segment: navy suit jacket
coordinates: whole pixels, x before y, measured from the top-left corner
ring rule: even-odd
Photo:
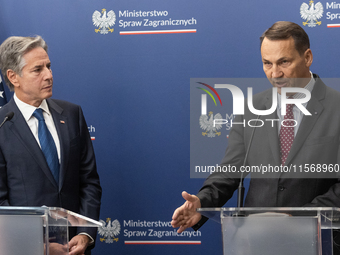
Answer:
[[[80,106],[65,101],[50,99],[46,99],[54,121],[60,142],[61,156],[59,186],[55,181],[39,146],[23,116],[12,98],[0,111],[0,117],[2,121],[8,112],[13,112],[15,116],[0,128],[0,206],[38,206],[61,207],[97,220],[99,215],[101,196],[101,188],[96,168],[96,163],[92,144],[84,117]],[[90,228],[85,231],[95,239],[96,233],[96,228]],[[78,234],[85,229],[77,229]]]
[[[298,167],[307,164],[325,164],[329,166],[340,164],[340,93],[326,86],[317,75],[314,75],[316,82],[306,109],[313,115],[303,117],[299,128],[285,164]],[[304,175],[299,178],[289,178],[298,176],[296,174],[282,173],[277,172],[266,175],[252,174],[248,192],[245,201],[245,207],[288,207],[315,206],[340,207],[340,183],[336,174],[331,178],[303,178],[308,176]],[[280,166],[280,155],[278,127],[272,127],[272,122],[264,121],[264,127],[256,128],[246,163],[249,166],[258,166],[263,165]],[[202,207],[221,207],[230,199],[239,184],[240,174],[229,175],[225,173],[214,173],[208,177],[198,195],[200,199]],[[234,125],[230,132],[226,153],[221,165],[232,165],[238,168],[242,165],[250,140],[251,134],[254,128],[241,125]],[[255,109],[269,109],[272,105],[272,88],[254,96],[253,102]],[[247,121],[258,117],[251,113],[247,107],[244,116],[239,116],[234,120],[240,123],[243,119]],[[277,119],[276,111],[269,116],[261,116],[261,119]]]

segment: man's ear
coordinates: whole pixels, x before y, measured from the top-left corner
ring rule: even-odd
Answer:
[[[7,72],[7,77],[9,80],[14,86],[14,87],[18,87],[19,86],[18,77],[17,79],[18,75],[18,74],[11,69],[8,69]]]
[[[310,67],[313,61],[313,55],[311,50],[309,49],[307,49],[304,54],[305,62],[306,66],[309,67]]]

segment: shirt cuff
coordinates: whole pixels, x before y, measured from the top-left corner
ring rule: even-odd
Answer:
[[[88,245],[89,245],[89,246],[94,244],[94,239],[88,234],[84,232],[82,232],[77,235],[85,235],[89,237],[90,239],[90,241]]]

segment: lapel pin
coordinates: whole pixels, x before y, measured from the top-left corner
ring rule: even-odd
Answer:
[[[65,124],[65,121],[64,120],[60,120],[61,125],[62,124]]]

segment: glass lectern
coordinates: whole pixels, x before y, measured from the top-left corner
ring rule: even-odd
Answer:
[[[29,255],[49,255],[60,254],[65,255],[69,254],[68,240],[69,240],[68,232],[70,227],[98,227],[102,226],[102,223],[61,208],[41,207],[0,207],[0,247],[1,255],[20,255],[24,254]]]
[[[332,255],[337,245],[333,239],[333,234],[340,229],[340,208],[307,207],[299,208],[203,208],[197,209],[201,214],[222,224],[223,248],[223,255],[291,255]]]

